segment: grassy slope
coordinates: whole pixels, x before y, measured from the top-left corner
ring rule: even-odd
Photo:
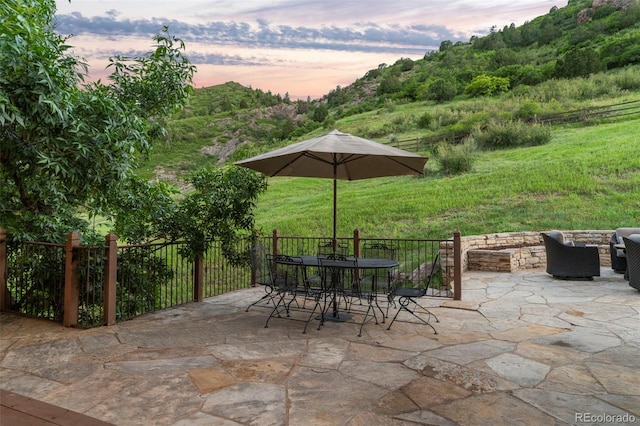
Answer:
[[[347,238],[356,227],[368,237],[448,237],[458,228],[463,235],[524,230],[565,229],[612,229],[622,226],[637,226],[640,222],[640,154],[639,120],[623,122],[582,128],[560,128],[556,130],[552,141],[544,146],[478,153],[473,173],[453,177],[427,176],[421,178],[409,177],[384,178],[350,182],[338,181],[338,234]],[[271,178],[268,191],[260,198],[256,211],[256,224],[261,231],[267,233],[276,228],[286,235],[328,236],[331,232],[332,210],[331,180],[300,178]]]

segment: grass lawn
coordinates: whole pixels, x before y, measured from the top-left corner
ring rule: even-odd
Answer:
[[[462,175],[449,177],[440,175],[435,164],[429,159],[424,177],[393,177],[338,183],[338,236],[349,237],[357,227],[364,237],[447,238],[457,229],[464,235],[512,231],[556,229],[612,229],[640,224],[640,119],[587,127],[555,127],[551,143],[541,146],[495,151],[479,151],[472,172]],[[294,178],[270,178],[268,191],[258,201],[256,212],[256,226],[265,234],[277,228],[283,235],[330,236],[332,231],[332,182],[328,179]]]

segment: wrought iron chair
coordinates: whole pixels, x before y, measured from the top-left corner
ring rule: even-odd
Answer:
[[[286,317],[290,317],[290,307],[293,302],[297,303],[296,298],[301,275],[302,265],[302,258],[283,255],[273,256],[267,253],[266,257],[269,271],[273,297],[274,307],[269,316],[265,324],[266,329],[271,318],[275,317],[282,318],[282,312],[286,313]]]
[[[564,242],[564,237],[560,231],[553,231],[549,233],[541,233],[545,246],[547,261],[546,272],[557,278],[564,279],[593,279],[594,276],[600,276],[600,263],[598,247],[594,246],[576,245],[572,245]]]
[[[330,254],[326,256],[319,256],[318,260],[320,275],[322,283],[321,285],[325,296],[325,304],[323,310],[323,321],[328,313],[328,309],[332,308],[331,319],[337,321],[341,320],[338,307],[342,300],[345,305],[345,310],[349,310],[353,297],[358,297],[359,290],[355,275],[357,268],[357,258],[336,254]],[[342,314],[346,318],[347,314]]]
[[[317,255],[322,256],[332,255],[336,254],[344,256],[348,256],[349,252],[349,247],[338,243],[335,253],[333,247],[333,241],[326,241],[318,244],[318,248]]]
[[[625,247],[627,262],[627,271],[629,283],[630,286],[640,291],[640,234],[633,234],[628,237],[623,237]]]
[[[384,270],[375,269],[375,270],[365,272],[360,279],[360,285],[363,290],[375,290],[384,294],[389,294],[395,273],[394,269]],[[362,250],[363,257],[368,258],[396,259],[396,248],[384,243],[365,243]],[[380,283],[384,283],[387,285],[381,288]]]
[[[269,266],[266,260],[267,248],[261,244],[254,244],[249,250],[252,276],[254,277],[253,284],[257,284],[263,286],[265,290],[265,294],[259,299],[250,304],[246,309],[247,313],[251,307],[265,301],[267,305],[271,303],[275,306],[274,297],[275,296],[270,273]]]
[[[438,252],[433,260],[431,270],[423,286],[417,287],[409,287],[400,285],[393,287],[389,295],[389,303],[391,304],[394,298],[398,297],[398,309],[392,320],[386,329],[390,329],[393,324],[396,320],[402,322],[413,322],[406,320],[397,320],[400,312],[407,312],[421,323],[429,326],[434,332],[434,334],[438,334],[436,328],[430,323],[432,316],[438,324],[439,320],[437,316],[419,302],[419,299],[428,296],[429,287],[434,280],[436,273],[440,270],[439,257],[440,253]],[[423,318],[426,313],[427,319]]]

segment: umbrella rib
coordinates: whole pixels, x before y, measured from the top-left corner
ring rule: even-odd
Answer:
[[[391,160],[408,168],[412,170],[418,174],[422,174],[424,171],[425,170],[420,170],[410,166],[392,157],[387,157]]]
[[[290,165],[296,161],[300,158],[306,155],[305,154],[303,151],[301,154],[293,158],[288,162],[271,174],[271,176],[277,176],[281,171],[285,169]]]

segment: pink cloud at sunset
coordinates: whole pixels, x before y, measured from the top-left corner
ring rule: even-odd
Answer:
[[[484,36],[494,26],[500,29],[511,24],[520,25],[548,12],[552,7],[564,7],[567,1],[488,1],[482,2],[462,0],[441,1],[407,0],[399,3],[379,0],[293,0],[201,1],[197,0],[169,1],[136,0],[132,1],[57,0],[57,31],[64,35],[74,34],[69,41],[74,53],[90,63],[90,79],[105,78],[108,58],[118,54],[133,55],[151,50],[152,37],[166,24],[171,33],[185,41],[187,57],[197,66],[195,87],[203,87],[235,81],[243,85],[283,95],[287,93],[293,99],[318,98],[339,86],[346,86],[380,64],[392,64],[401,58],[421,59],[428,51],[437,50],[442,41],[468,41],[471,36]]]

